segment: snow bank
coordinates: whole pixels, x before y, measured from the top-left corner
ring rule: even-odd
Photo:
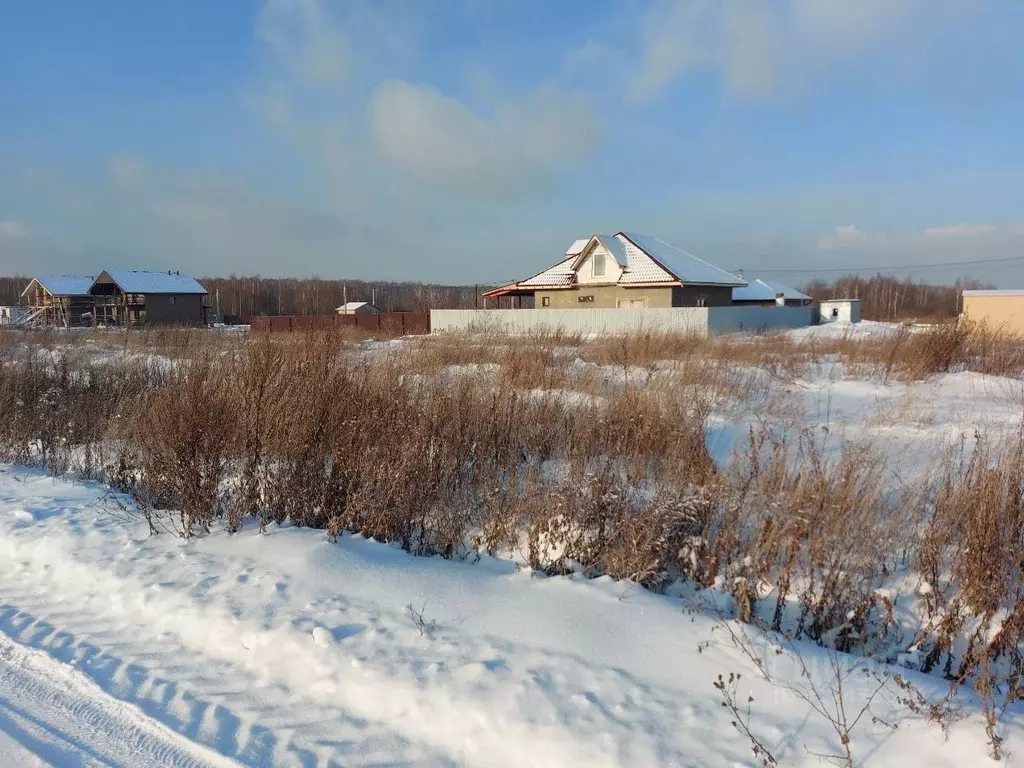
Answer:
[[[104,489],[10,471],[0,475],[0,639],[66,663],[75,685],[93,686],[199,746],[247,765],[663,766],[753,764],[748,743],[732,726],[713,684],[718,674],[742,672],[742,694],[754,696],[752,726],[781,762],[797,765],[819,765],[810,752],[835,752],[835,734],[793,693],[759,679],[752,663],[716,632],[710,618],[684,610],[681,600],[651,594],[612,579],[538,578],[510,563],[486,558],[478,565],[409,556],[397,549],[350,535],[333,544],[317,532],[275,526],[263,537],[251,529],[232,536],[221,533],[184,543],[169,536],[147,537],[145,525],[124,524],[105,511]],[[854,750],[865,763],[958,766],[983,760],[985,736],[975,716],[954,726],[947,744],[935,728],[913,718],[891,698],[881,697],[872,712],[898,729],[864,719],[854,736]],[[799,681],[798,670],[786,655],[772,655],[772,676]],[[827,679],[829,669],[819,650],[808,645],[805,651],[816,681]],[[1007,749],[1013,753],[1021,738],[1019,713],[1010,712],[1006,724]],[[874,687],[856,675],[846,692],[852,707]],[[410,619],[410,604],[436,626],[427,632]],[[942,690],[942,681],[916,676],[914,680],[926,691]]]

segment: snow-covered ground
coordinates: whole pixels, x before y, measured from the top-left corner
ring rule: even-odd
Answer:
[[[4,765],[211,766],[233,764],[263,766],[655,766],[756,765],[748,740],[735,729],[713,683],[718,676],[740,671],[740,701],[752,695],[750,728],[783,765],[822,765],[815,753],[835,754],[840,744],[828,723],[778,680],[804,686],[791,653],[766,650],[770,685],[713,619],[675,598],[659,596],[609,579],[540,578],[507,562],[487,558],[476,564],[412,557],[392,547],[348,535],[332,543],[320,532],[284,527],[182,541],[169,535],[149,536],[145,524],[127,520],[105,489],[6,466],[0,474],[0,753]],[[947,742],[938,728],[914,716],[886,688],[853,732],[852,745],[857,764],[957,766],[985,764],[985,735],[976,712],[953,726]],[[854,674],[845,687],[846,707],[858,712],[883,670],[871,664]],[[1010,764],[1024,764],[1022,713],[1009,711],[1002,724]],[[830,669],[822,650],[802,645],[814,683],[827,689]],[[909,674],[927,694],[942,694],[941,680]]]

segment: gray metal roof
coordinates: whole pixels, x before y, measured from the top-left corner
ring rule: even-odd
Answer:
[[[774,301],[779,294],[783,294],[784,300],[798,300],[802,301],[811,300],[811,297],[789,286],[776,282],[757,279],[745,286],[733,289],[732,295],[733,301]]]
[[[47,292],[54,296],[83,296],[88,295],[89,289],[96,278],[87,276],[44,276],[34,278]],[[28,291],[27,287],[22,295]]]
[[[746,281],[656,237],[652,236],[623,232],[622,234],[673,274],[679,280],[685,284],[734,286],[737,287],[747,285]]]
[[[607,235],[597,234],[595,236],[608,250],[623,269],[628,267],[628,257],[623,243],[616,237]]]
[[[125,270],[109,270],[105,272],[125,293],[152,294],[197,294],[204,295],[208,293],[193,277],[174,273]]]

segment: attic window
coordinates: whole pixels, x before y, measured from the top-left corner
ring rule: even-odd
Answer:
[[[593,273],[593,277],[603,277],[606,273],[606,257],[604,253],[594,253],[592,257]]]

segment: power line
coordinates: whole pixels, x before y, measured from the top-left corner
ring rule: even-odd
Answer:
[[[876,273],[948,267],[966,266],[982,264],[988,264],[1024,261],[1024,255],[1005,258],[924,264],[913,264],[909,265],[841,268],[820,269],[812,267],[800,269],[744,269],[742,272],[771,274],[842,273],[874,272]]]

